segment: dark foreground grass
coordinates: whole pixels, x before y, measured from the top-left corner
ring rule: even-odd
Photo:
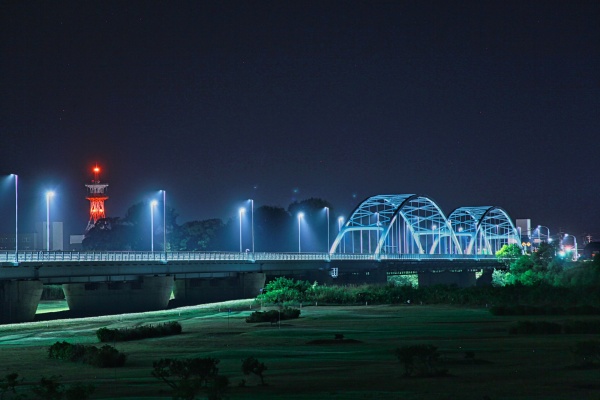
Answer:
[[[281,327],[270,323],[248,324],[244,319],[252,312],[249,301],[218,305],[193,307],[150,313],[51,321],[0,326],[0,375],[17,372],[29,383],[39,380],[42,376],[61,375],[63,383],[84,382],[97,386],[92,399],[170,399],[168,387],[151,376],[152,362],[164,358],[212,357],[220,359],[219,370],[231,380],[229,399],[390,399],[417,400],[436,399],[457,400],[558,399],[600,400],[600,370],[573,368],[577,361],[568,349],[579,340],[598,339],[598,335],[509,335],[509,329],[520,317],[492,316],[488,310],[427,306],[304,307],[299,319],[282,322]],[[105,369],[47,359],[47,348],[57,341],[97,345],[95,331],[102,327],[116,329],[178,320],[184,329],[181,335],[114,344],[117,349],[127,354],[127,362],[123,368]],[[438,347],[450,376],[437,378],[406,378],[402,376],[404,370],[394,356],[394,348],[412,344],[431,344]],[[241,360],[252,355],[268,366],[265,377],[268,386],[260,386],[258,378],[241,374]],[[337,333],[353,343],[337,343],[333,339]],[[566,317],[544,317],[539,320],[562,322]],[[243,378],[246,382],[246,387],[237,387]]]

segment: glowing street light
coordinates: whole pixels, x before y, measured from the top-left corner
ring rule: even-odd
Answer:
[[[154,210],[158,203],[155,199],[150,202],[151,220],[151,251],[154,252]]]
[[[550,235],[550,231],[548,227],[544,226],[538,225],[537,230],[538,228],[538,237],[540,233],[540,228],[545,228],[547,231],[547,243],[550,243],[551,241]]]
[[[254,200],[252,199],[247,200],[251,202],[251,237],[252,253],[256,252],[255,251],[254,240],[254,217],[253,219],[254,211]]]
[[[563,240],[563,241],[569,236],[573,238],[574,245],[574,249],[575,251],[573,255],[573,260],[576,261],[578,257],[578,250],[576,238],[574,235],[569,234],[565,234]]]
[[[163,194],[163,247],[165,258],[165,262],[167,261],[167,257],[166,236],[166,192],[165,190],[161,190]]]
[[[52,191],[47,191],[46,194],[46,236],[47,234],[46,241],[46,250],[50,252],[50,224],[49,226],[50,220],[50,199],[56,194]]]
[[[325,211],[326,211],[327,227],[327,237],[326,252],[329,252],[330,244],[330,220],[329,207],[324,207]]]
[[[303,219],[304,215],[305,214],[301,212],[297,214],[298,224],[298,253],[302,252],[301,251],[301,220]]]
[[[15,183],[15,262],[18,263],[18,175],[16,174],[12,174],[13,177],[14,175]]]
[[[242,207],[242,208],[239,209],[239,244],[240,252],[241,254],[243,250],[242,247],[242,218],[246,210],[246,209]]]

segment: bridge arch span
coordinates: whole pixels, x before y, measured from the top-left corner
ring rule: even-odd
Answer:
[[[330,249],[330,253],[369,253],[378,258],[383,254],[462,254],[462,250],[449,222],[437,204],[427,196],[414,194],[373,195],[360,203],[340,230]]]
[[[520,237],[516,229],[506,211],[499,207],[495,206],[478,206],[474,207],[461,207],[454,210],[448,218],[452,228],[462,247],[465,254],[474,255],[492,255],[501,248],[504,244],[516,244],[521,248]]]

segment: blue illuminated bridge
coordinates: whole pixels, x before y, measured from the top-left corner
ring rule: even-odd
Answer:
[[[194,304],[238,298],[256,297],[268,276],[284,275],[333,283],[385,283],[388,274],[419,274],[419,285],[442,283],[467,286],[476,284],[476,273],[500,267],[494,253],[507,243],[521,246],[521,240],[508,214],[501,208],[493,206],[459,207],[446,217],[434,201],[425,196],[413,194],[372,196],[361,203],[341,228],[328,253],[200,252],[18,252],[0,252],[0,300],[3,304],[0,321],[19,321],[32,319],[44,284],[62,284],[70,309],[82,316],[167,308],[173,292],[176,304]],[[16,308],[15,303],[26,304],[27,296],[32,297],[28,312]]]

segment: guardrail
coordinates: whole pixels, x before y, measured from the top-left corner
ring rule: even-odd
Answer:
[[[336,253],[332,254],[326,253],[306,253],[262,252],[253,253],[249,252],[148,252],[141,251],[107,252],[97,252],[26,251],[18,253],[18,263],[27,262],[115,262],[154,261],[158,262],[179,261],[241,261],[245,262],[268,261],[323,261],[328,262],[332,260],[371,260],[375,261],[384,260],[487,260],[496,258],[492,255],[435,254],[364,254]],[[0,255],[0,262],[16,263],[15,252],[3,251]]]

